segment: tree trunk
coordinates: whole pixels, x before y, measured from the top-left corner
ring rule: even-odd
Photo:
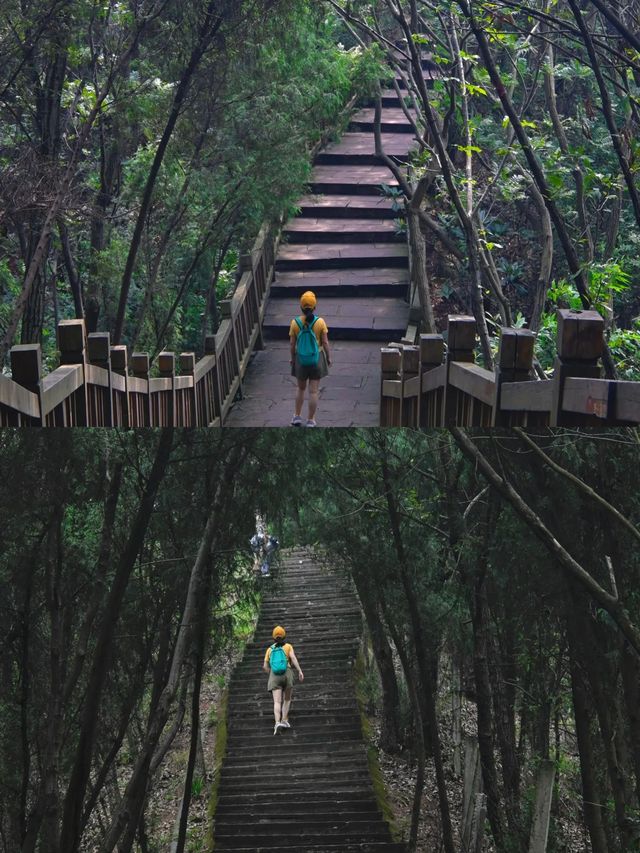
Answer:
[[[102,694],[107,674],[110,650],[128,582],[144,540],[146,532],[154,507],[156,496],[168,464],[173,444],[173,433],[170,429],[161,432],[154,463],[143,493],[105,605],[105,610],[97,640],[87,687],[85,704],[82,710],[78,743],[65,799],[60,846],[64,853],[77,853],[80,841],[80,825],[85,794],[90,775]]]
[[[393,654],[382,625],[376,605],[371,599],[370,586],[358,571],[354,570],[352,574],[358,595],[363,608],[372,645],[377,668],[380,675],[382,690],[382,713],[380,747],[387,752],[394,753],[399,751],[401,740],[398,724],[399,720],[399,690],[393,660]]]
[[[108,831],[100,846],[100,853],[111,853],[118,843],[122,834],[131,823],[137,826],[140,816],[140,810],[144,800],[141,792],[146,789],[146,782],[149,765],[170,713],[180,681],[183,666],[191,643],[192,627],[197,621],[205,574],[211,552],[220,530],[220,516],[223,508],[233,490],[234,479],[248,452],[247,444],[236,445],[224,461],[215,496],[191,574],[177,641],[174,649],[169,676],[156,707],[149,720],[148,728],[119,807],[114,815]]]
[[[121,285],[113,338],[115,344],[120,344],[123,335],[128,297],[134,270],[156,183],[169,145],[196,72],[208,48],[223,22],[223,16],[216,13],[217,0],[210,0],[204,18],[197,42],[191,53],[189,61],[182,74],[175,93],[170,114],[158,146],[145,187],[132,238]]]

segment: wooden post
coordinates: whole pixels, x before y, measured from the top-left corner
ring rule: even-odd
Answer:
[[[174,352],[160,352],[158,359],[158,367],[160,378],[171,380],[171,389],[167,396],[169,401],[165,426],[177,427],[176,418],[175,393],[175,369],[176,365]],[[160,415],[160,407],[158,411]]]
[[[240,374],[240,359],[241,355],[238,348],[237,333],[235,325],[235,319],[233,309],[233,299],[222,300],[220,304],[221,316],[223,320],[228,319],[231,324],[230,340],[234,361],[234,376],[238,376],[239,380],[238,387],[239,399],[243,399],[242,384]],[[221,422],[220,424],[222,427],[223,415],[222,409],[220,414]]]
[[[420,373],[420,347],[412,345],[403,345],[401,353],[401,426],[418,427],[418,414],[420,399],[419,377]],[[410,389],[408,382],[412,382],[415,387]],[[406,393],[411,389],[411,395]]]
[[[475,363],[474,351],[476,340],[476,320],[470,316],[450,316],[448,321],[447,350],[446,362],[447,366],[446,380],[444,396],[444,426],[467,426],[465,413],[459,403],[459,395],[456,389],[451,387],[449,383],[449,372],[451,363],[455,361],[469,363]]]
[[[565,309],[558,309],[557,347],[558,351],[554,366],[554,382],[552,406],[550,421],[550,426],[585,426],[602,424],[597,418],[563,413],[562,404],[566,377],[600,378],[601,372],[598,361],[604,351],[604,318],[596,311],[580,311]]]
[[[508,412],[501,411],[501,391],[503,383],[530,380],[533,366],[535,335],[531,330],[508,328],[501,328],[500,346],[497,365],[495,370],[496,380],[496,392],[492,420],[492,426],[506,426],[517,425],[512,423],[512,415]]]
[[[482,784],[478,742],[476,738],[467,735],[464,739],[464,763],[463,796],[461,830],[462,850],[466,853],[470,850],[476,795],[480,792]]]
[[[444,357],[444,337],[439,334],[422,334],[420,338],[420,397],[418,417],[418,426],[432,428],[441,426],[443,417],[443,408],[442,404],[444,395],[442,390],[427,393],[424,391],[426,374],[442,366]]]
[[[41,382],[43,373],[41,348],[39,344],[27,344],[25,345],[17,345],[11,348],[10,355],[12,375],[13,381],[20,386],[37,395],[40,415],[37,421],[36,425],[44,426],[42,414]]]
[[[124,377],[124,397],[122,398],[122,411],[121,413],[122,423],[117,425],[129,430],[131,421],[130,414],[130,406],[128,380],[128,351],[125,345],[112,346],[110,351],[111,359],[111,367],[112,373]]]
[[[142,408],[142,418],[144,422],[141,426],[147,427],[152,426],[151,417],[151,411],[149,385],[150,359],[148,353],[132,353],[130,363],[132,373],[135,378],[142,380],[146,382],[146,393],[144,396]]]
[[[195,363],[196,365],[195,353],[181,353],[179,358],[180,368],[180,372],[182,376],[186,376],[191,378],[191,386],[188,390],[187,396],[188,404],[190,427],[197,427],[197,421],[196,391],[195,386]]]
[[[88,426],[88,407],[86,373],[85,367],[86,363],[86,332],[84,320],[80,319],[62,321],[58,324],[57,333],[57,339],[61,366],[74,365],[81,365],[83,377],[82,389],[75,392],[69,408],[73,423],[66,425],[73,426]]]
[[[105,370],[108,374],[108,392],[104,406],[104,427],[114,427],[113,416],[113,400],[112,379],[111,358],[110,333],[106,332],[104,333],[92,333],[88,335],[88,360],[90,364]],[[96,426],[99,424],[91,424]]]
[[[222,393],[220,369],[219,359],[216,357],[215,365],[214,369],[215,373],[213,385],[214,397],[214,401],[206,401],[206,411],[210,411],[214,414],[212,420],[219,416],[222,422]],[[217,352],[215,335],[210,335],[205,338],[205,354],[216,356]],[[198,426],[209,426],[209,423],[199,423]]]
[[[536,795],[529,846],[529,853],[546,853],[547,847],[553,791],[555,776],[555,763],[549,759],[541,762],[537,775],[536,790]]]
[[[400,426],[401,410],[401,381],[400,377],[401,365],[401,354],[399,349],[389,347],[381,349],[381,391],[380,414],[380,426],[386,427]]]

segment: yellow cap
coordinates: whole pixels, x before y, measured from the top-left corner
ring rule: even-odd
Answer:
[[[276,626],[273,630],[272,635],[274,639],[283,639],[286,635],[285,629],[281,626]]]
[[[306,291],[301,297],[300,304],[303,309],[314,309],[317,304],[317,300],[315,294],[311,291]]]

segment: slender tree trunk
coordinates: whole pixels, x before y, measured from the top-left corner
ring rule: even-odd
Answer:
[[[393,660],[392,650],[385,633],[379,615],[378,610],[371,596],[370,586],[357,570],[353,570],[352,575],[364,613],[372,643],[374,656],[381,681],[382,691],[382,712],[380,745],[383,750],[393,753],[399,750],[401,738],[398,725],[400,700],[397,680]]]
[[[100,846],[100,853],[112,853],[126,828],[132,824],[138,825],[148,771],[152,757],[165,726],[174,701],[191,640],[192,625],[196,622],[206,569],[215,540],[220,530],[220,517],[224,506],[233,490],[234,479],[248,452],[248,445],[242,444],[234,447],[225,460],[221,471],[215,496],[192,571],[177,641],[173,654],[170,673],[155,710],[149,721],[148,728],[119,807],[112,819],[111,825]]]
[[[574,603],[568,599],[566,609],[569,644],[569,657],[574,717],[580,762],[584,818],[589,834],[593,853],[608,853],[609,849],[605,832],[602,811],[602,793],[599,789],[595,772],[596,762],[593,752],[591,729],[592,729],[592,708],[587,693],[581,668],[579,664],[577,651],[579,632],[573,612]]]
[[[107,674],[109,656],[114,634],[128,582],[144,540],[153,509],[157,493],[164,476],[173,445],[173,434],[170,429],[161,432],[155,459],[135,516],[128,539],[119,562],[105,606],[105,610],[97,640],[87,687],[85,703],[81,713],[80,732],[71,774],[65,799],[60,846],[64,853],[77,853],[80,842],[80,825],[85,794],[90,775],[102,694]]]
[[[433,755],[442,825],[443,843],[446,853],[454,853],[453,836],[447,790],[436,709],[437,685],[433,678],[429,663],[426,657],[427,644],[417,603],[417,598],[408,573],[397,508],[395,503],[387,460],[382,449],[381,465],[390,524],[397,555],[400,578],[408,606],[412,636],[422,684],[427,715],[427,722]]]
[[[171,139],[190,89],[193,79],[210,44],[222,25],[224,18],[216,12],[217,0],[210,0],[205,13],[205,17],[199,33],[197,42],[177,86],[170,113],[158,146],[145,187],[133,234],[122,280],[113,337],[114,343],[119,344],[123,335],[128,297],[134,270],[156,183]]]

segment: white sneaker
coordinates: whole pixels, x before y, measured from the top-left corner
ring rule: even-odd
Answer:
[[[278,731],[282,724],[280,723],[275,723],[274,729],[274,733],[273,731],[274,736],[277,735]]]
[[[306,427],[309,428],[313,428],[317,427],[317,424],[315,420],[309,419],[308,421],[307,419]]]
[[[291,727],[290,723],[288,721],[284,721],[280,723],[281,727],[288,729],[292,728]]]
[[[302,420],[301,416],[295,415],[294,415],[291,422],[291,426],[296,427],[301,427],[302,425]]]

